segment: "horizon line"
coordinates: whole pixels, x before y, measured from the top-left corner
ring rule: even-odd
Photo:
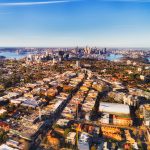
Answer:
[[[93,48],[91,47],[104,48],[129,48],[133,49],[131,48],[145,49],[150,49],[150,47],[141,47],[127,46],[87,46],[89,45],[82,46],[76,45],[78,46],[0,46],[0,48],[69,48],[80,47],[78,48],[83,47],[88,47],[86,46]]]

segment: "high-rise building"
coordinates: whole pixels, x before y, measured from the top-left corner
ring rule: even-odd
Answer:
[[[85,53],[87,54],[91,54],[91,48],[87,46],[86,47],[84,50]]]
[[[105,48],[104,47],[103,54],[106,54],[107,53],[107,49]]]

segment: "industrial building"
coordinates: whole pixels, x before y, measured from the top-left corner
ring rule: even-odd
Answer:
[[[99,111],[102,112],[113,114],[130,114],[130,109],[128,105],[115,103],[111,103],[101,102],[99,106]]]

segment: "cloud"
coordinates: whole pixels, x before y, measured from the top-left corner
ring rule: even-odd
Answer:
[[[0,3],[0,6],[27,6],[38,5],[42,5],[53,4],[62,3],[73,2],[70,0],[64,0],[60,1],[61,0],[57,1],[48,1],[34,2],[21,2],[7,3]]]

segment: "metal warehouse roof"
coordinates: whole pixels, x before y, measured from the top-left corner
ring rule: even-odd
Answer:
[[[106,112],[112,114],[130,114],[130,109],[128,105],[115,103],[111,103],[101,102],[99,107],[99,111],[104,112]]]

